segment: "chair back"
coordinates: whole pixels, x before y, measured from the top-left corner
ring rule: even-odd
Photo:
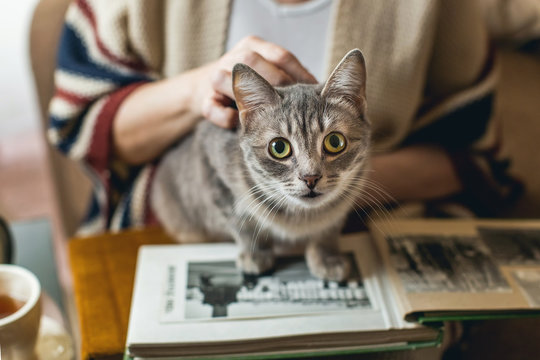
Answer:
[[[37,5],[33,15],[30,32],[30,51],[31,65],[38,97],[44,134],[47,128],[48,116],[48,106],[54,91],[54,71],[56,64],[56,55],[66,10],[71,0],[41,0]],[[58,150],[47,144],[48,158],[53,180],[56,204],[60,219],[60,229],[63,233],[64,238],[68,238],[75,233],[88,206],[91,184],[79,165],[64,156]]]

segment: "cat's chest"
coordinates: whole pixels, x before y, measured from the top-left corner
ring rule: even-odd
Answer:
[[[248,218],[255,229],[263,229],[273,235],[277,239],[286,240],[295,240],[310,239],[333,231],[341,225],[350,208],[349,204],[339,203],[317,211],[310,211],[301,210],[295,211],[272,208],[272,206],[261,206],[256,209],[248,210],[245,214]]]

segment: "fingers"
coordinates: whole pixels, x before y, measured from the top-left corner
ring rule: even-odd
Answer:
[[[232,86],[232,67],[238,63],[243,63],[251,67],[270,83],[275,86],[280,86],[297,83],[318,83],[315,78],[298,60],[293,54],[281,47],[251,35],[239,42],[236,46],[214,63],[210,64],[207,68],[213,70],[205,72],[209,78],[207,96],[202,105],[202,115],[215,124],[225,128],[232,128],[236,126],[238,121],[238,111],[232,106],[234,97]]]
[[[225,100],[220,94],[214,94],[214,96],[208,98],[203,102],[202,109],[202,113],[204,117],[216,125],[225,128],[230,129],[236,127],[238,123],[238,111],[232,107],[227,103],[230,99]]]
[[[241,62],[251,67],[256,71],[271,84],[275,86],[281,86],[297,82],[287,73],[278,67],[268,61],[263,57],[257,53],[252,51],[247,51],[235,58],[239,60],[228,60],[232,65],[226,64],[225,67],[222,67],[214,73],[211,80],[213,89],[217,92],[227,96],[232,99],[234,98],[232,91],[232,76],[230,70],[234,64]]]
[[[292,53],[277,45],[263,40],[255,36],[250,36],[240,41],[239,46],[250,49],[261,55],[265,59],[277,67],[283,70],[295,80],[295,82],[308,83],[317,83],[316,79],[299,61]]]

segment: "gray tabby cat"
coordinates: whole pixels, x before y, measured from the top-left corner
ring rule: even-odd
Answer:
[[[233,70],[233,87],[240,118],[240,127],[235,131],[222,129],[205,120],[200,123],[193,134],[185,138],[165,156],[157,170],[152,190],[152,207],[165,229],[181,242],[193,242],[234,240],[241,249],[237,264],[245,273],[258,274],[270,269],[274,266],[273,241],[306,242],[306,260],[311,272],[318,277],[337,281],[346,279],[351,265],[338,252],[334,241],[338,238],[347,215],[360,195],[368,158],[370,139],[370,125],[366,117],[366,73],[363,55],[358,49],[348,52],[324,85],[309,85],[301,84],[275,88],[248,66],[238,63]]]

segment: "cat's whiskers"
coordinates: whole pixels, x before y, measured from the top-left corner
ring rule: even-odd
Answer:
[[[238,208],[244,200],[261,192],[264,196],[264,192],[271,189],[272,188],[270,185],[266,184],[255,184],[243,194],[239,196],[239,198],[234,202],[233,207],[233,211],[234,211],[238,210]],[[255,200],[257,199],[252,199],[252,203]]]
[[[274,204],[271,208],[267,207],[264,211],[261,217],[262,218],[256,218],[257,224],[254,231],[254,236],[252,239],[252,253],[255,253],[254,252],[257,247],[257,243],[259,239],[259,235],[262,229],[267,225],[266,221],[268,217],[276,206],[280,203],[282,202],[285,197],[283,194]]]
[[[344,191],[341,195],[345,198],[352,202],[353,206],[353,209],[360,219],[364,218],[358,213],[357,208],[359,208],[365,215],[369,222],[375,226],[380,232],[381,230],[370,214],[364,207],[357,203],[356,197],[355,199],[354,196],[350,194],[346,191]],[[380,215],[377,216],[380,217]]]
[[[382,196],[381,197],[389,199],[391,202],[398,203],[398,201],[385,189],[378,183],[368,178],[359,176],[354,180],[360,181],[368,185],[372,188],[377,191],[378,195]]]
[[[241,211],[240,208],[240,203],[236,204],[238,205],[233,208],[233,210],[235,213],[240,215],[240,219],[238,219],[237,223],[241,220],[243,220],[241,224],[240,225],[240,232],[242,229],[244,224],[247,217],[248,211],[252,205],[253,204],[263,197],[266,196],[266,189],[256,189],[256,191],[251,192],[253,193],[247,194],[246,198],[250,196],[254,196],[251,200],[251,201],[246,207],[245,205]]]
[[[266,203],[274,200],[273,197],[275,194],[279,194],[279,189],[271,188],[272,192],[268,193],[264,193],[256,199],[254,200],[258,201],[261,197],[267,197],[261,201],[257,203],[253,209],[246,208],[245,212],[247,213],[251,213],[249,220],[251,220],[258,210]]]
[[[356,185],[364,187],[365,186],[369,187],[372,190],[381,198],[385,198],[392,202],[397,203],[397,200],[382,187],[382,186],[366,177],[357,175],[349,179],[348,183],[352,185]]]
[[[264,192],[260,195],[251,201],[248,205],[243,211],[241,216],[242,222],[239,229],[240,233],[244,225],[247,220],[251,221],[258,210],[263,205],[267,202],[272,200],[273,195],[277,194],[280,191],[276,189],[269,189],[274,191],[270,193]],[[261,198],[266,196],[265,199],[257,203],[253,209],[250,209],[251,205],[256,202]]]
[[[370,224],[371,224],[380,231],[382,231],[378,224],[375,220],[380,219],[382,219],[381,215],[375,209],[371,204],[366,205],[373,211],[377,214],[377,218],[375,219],[369,214],[371,213],[364,210],[364,212]],[[386,223],[389,224],[393,223],[392,222],[390,219],[386,219]],[[386,214],[388,212],[384,210],[386,209],[381,209],[382,212]]]
[[[372,194],[368,191],[373,189],[368,185],[360,186],[356,184],[349,184],[346,190],[349,191],[354,190],[356,194],[349,194],[352,196],[356,195],[358,196],[367,198],[369,201],[364,204],[376,214],[378,219],[384,220],[387,224],[391,224],[395,219],[394,215],[389,211],[379,199]],[[355,200],[355,206],[362,206],[356,202]]]
[[[367,189],[361,189],[358,193],[358,191],[351,195],[352,197],[357,196],[361,196],[366,198],[372,201],[368,201],[365,205],[370,211],[376,214],[377,219],[383,219],[383,215],[389,223],[390,220],[388,218],[388,213],[382,205],[377,202],[377,199],[367,192]],[[355,205],[364,208],[365,207],[355,202]],[[371,218],[370,216],[370,220],[372,220]]]
[[[378,198],[383,198],[387,199],[394,204],[396,208],[403,212],[404,216],[411,216],[406,208],[402,207],[401,203],[386,190],[378,183],[368,178],[358,177],[357,180],[363,182],[372,190],[380,197]]]
[[[240,216],[242,220],[241,229],[247,220],[251,221],[256,214],[259,209],[267,203],[273,201],[273,198],[275,195],[280,193],[279,189],[273,188],[275,187],[271,185],[267,185],[269,186],[264,187],[262,193],[256,197],[252,199],[252,200],[242,211]],[[258,201],[262,198],[265,198],[261,201]]]
[[[242,203],[248,198],[253,195],[256,194],[261,191],[257,183],[243,194],[239,196],[237,200],[234,202],[232,207],[234,212],[236,212],[236,211],[240,205]]]
[[[364,217],[358,212],[358,208],[359,209],[364,213],[366,217],[370,219],[369,215],[363,207],[359,206],[356,202],[356,200],[345,191],[339,194],[339,198],[340,197],[347,201],[351,203],[353,211],[354,211],[361,220]]]
[[[275,217],[278,212],[279,209],[283,203],[286,203],[287,197],[286,195],[282,195],[282,196],[279,202],[274,205],[270,211],[271,214],[275,207],[276,209],[276,210],[272,216],[271,220],[270,218],[270,223],[272,223],[274,221]],[[269,240],[268,239],[269,232],[267,230],[265,241]]]

